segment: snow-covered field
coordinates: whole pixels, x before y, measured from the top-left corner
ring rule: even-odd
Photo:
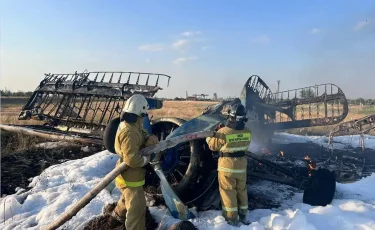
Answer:
[[[200,229],[331,229],[375,229],[375,172],[372,175],[357,182],[349,184],[337,184],[337,190],[333,203],[325,207],[313,207],[302,203],[302,193],[298,192],[288,199],[283,196],[285,185],[280,185],[269,182],[261,182],[256,186],[248,187],[249,193],[263,193],[281,199],[281,207],[276,209],[257,209],[249,212],[249,220],[253,222],[250,226],[243,226],[236,228],[227,225],[222,216],[220,211],[213,211],[199,212],[196,219],[190,220]],[[113,169],[118,158],[117,156],[106,151],[102,151],[86,158],[69,161],[49,167],[40,175],[32,179],[30,184],[31,190],[25,193],[19,189],[18,194],[10,195],[0,199],[0,229],[40,229],[51,222],[68,209],[103,178],[106,174]],[[113,184],[102,191],[84,208],[74,217],[64,225],[65,229],[80,229],[93,217],[101,214],[104,205],[119,200],[120,194]],[[285,134],[278,134],[275,139],[293,142],[311,141],[317,143],[324,144],[326,140],[322,137],[307,137]],[[172,218],[164,207],[151,207],[150,211],[157,221],[171,224],[179,221]],[[375,136],[366,136],[365,142],[366,148],[375,148]],[[349,137],[337,137],[333,140],[341,143],[335,143],[334,147],[343,147],[339,144],[346,145]],[[274,194],[268,189],[272,186]],[[354,146],[356,141],[351,141]]]
[[[284,133],[276,133],[272,139],[273,144],[279,144],[302,143],[311,143],[316,144],[325,148],[330,148],[343,150],[349,148],[347,147],[354,148],[362,148],[361,142],[362,138],[360,135],[336,136],[332,139],[332,143],[329,145],[327,136],[306,136]],[[363,135],[364,148],[369,149],[375,149],[375,136],[367,135]],[[257,143],[253,141],[249,146],[249,150],[257,154],[262,154],[262,150],[263,146],[262,146]]]
[[[326,148],[334,147],[332,148],[337,149],[344,149],[349,146],[352,148],[361,148],[361,136],[359,135],[337,136],[332,139],[332,146],[328,145],[328,137],[324,136],[305,136],[283,133],[276,133],[273,139],[273,143],[283,144],[296,143],[312,143],[317,144]],[[375,149],[375,136],[367,135],[363,135],[364,144],[364,148]]]

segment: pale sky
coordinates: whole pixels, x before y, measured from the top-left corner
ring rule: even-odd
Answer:
[[[339,86],[349,98],[375,98],[375,0],[351,1],[347,0],[315,1],[270,1],[215,1],[211,0],[199,1],[121,1],[67,0],[63,1],[43,0],[0,0],[0,47],[1,89],[7,88],[14,91],[21,90],[34,90],[46,73],[72,73],[76,71],[127,71],[154,72],[166,74],[172,77],[169,87],[162,83],[164,90],[159,92],[156,96],[185,97],[185,90],[191,95],[204,93],[212,96],[215,92],[220,96],[238,96],[247,79],[254,74],[259,75],[275,92],[278,79],[282,90],[291,89],[325,83],[333,83]]]

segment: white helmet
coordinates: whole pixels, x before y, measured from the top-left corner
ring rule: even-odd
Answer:
[[[123,108],[123,112],[128,113],[135,114],[138,116],[143,116],[147,114],[147,110],[149,109],[149,105],[146,99],[143,95],[137,94],[135,94],[129,98],[126,102]]]

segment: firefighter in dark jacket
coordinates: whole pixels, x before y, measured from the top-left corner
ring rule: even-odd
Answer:
[[[148,103],[144,96],[137,94],[135,94],[127,100],[124,106],[120,124],[115,139],[115,148],[116,152],[120,157],[116,165],[116,167],[124,161],[130,167],[119,175],[115,181],[116,187],[120,189],[122,196],[118,202],[110,218],[110,225],[114,227],[125,223],[126,230],[145,230],[146,201],[143,186],[145,183],[145,170],[143,167],[151,161],[150,156],[141,156],[139,152],[142,148],[159,143],[157,137],[153,135],[149,135],[143,127],[143,116],[147,116]]]
[[[248,201],[246,185],[247,169],[247,161],[246,152],[250,144],[251,138],[251,131],[244,126],[247,120],[246,115],[246,108],[240,103],[232,105],[228,113],[228,118],[225,127],[219,128],[214,137],[207,137],[206,141],[209,147],[213,151],[218,151],[220,155],[218,162],[218,173],[219,189],[221,197],[223,215],[227,222],[232,225],[238,225],[238,220],[244,224],[248,225],[249,221],[247,219]]]

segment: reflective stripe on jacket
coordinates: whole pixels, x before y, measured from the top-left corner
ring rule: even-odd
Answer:
[[[241,151],[247,151],[249,147],[251,140],[251,131],[246,127],[242,130],[237,130],[227,127],[223,127],[216,133],[214,137],[207,137],[206,141],[209,147],[213,151],[219,151],[225,153],[231,153]],[[247,156],[243,157],[238,157],[234,158],[230,157],[220,157],[218,163],[218,171],[229,173],[245,173],[247,165]]]
[[[128,187],[139,187],[144,185],[145,184],[145,180],[139,181],[134,182],[126,181],[121,177],[116,177],[115,184],[117,185],[115,186],[119,188]]]

